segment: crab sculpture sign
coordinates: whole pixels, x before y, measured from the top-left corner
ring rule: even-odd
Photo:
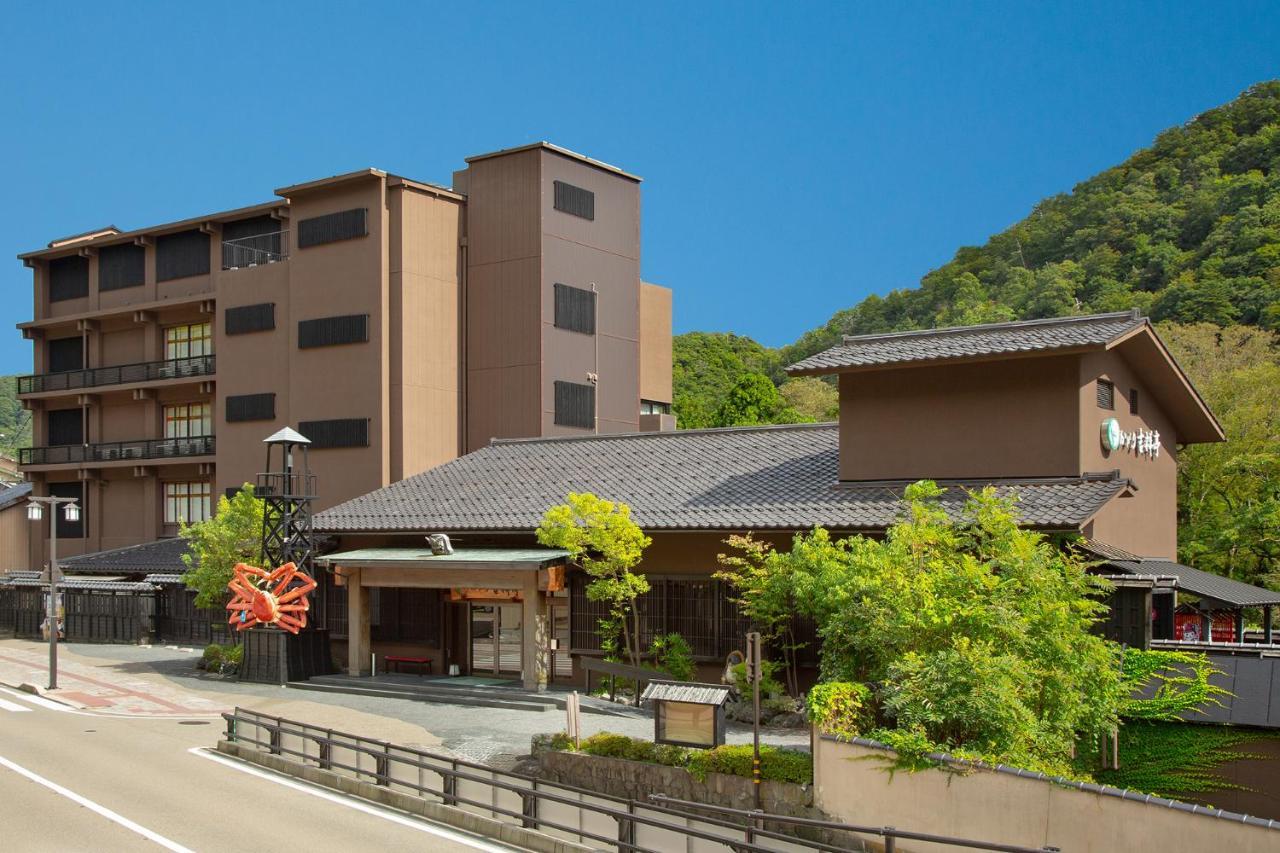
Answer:
[[[292,561],[271,571],[241,563],[235,566],[233,579],[227,584],[234,597],[225,607],[231,612],[229,624],[242,631],[259,624],[273,625],[295,634],[305,627],[309,608],[307,596],[317,585],[315,580],[297,568]]]

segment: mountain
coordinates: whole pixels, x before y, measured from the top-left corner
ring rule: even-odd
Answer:
[[[1280,328],[1280,80],[1255,85],[1231,102],[1158,135],[1152,146],[1076,186],[1071,192],[1042,199],[1027,217],[976,247],[961,247],[950,262],[924,276],[918,287],[868,297],[787,346],[772,351],[743,336],[694,332],[675,338],[675,408],[683,427],[711,425],[721,400],[744,373],[757,371],[782,384],[784,366],[833,345],[846,335],[1141,308],[1158,321]]]
[[[31,424],[30,413],[23,410],[17,399],[16,376],[0,376],[0,455],[16,457],[18,448],[30,446],[31,440]]]

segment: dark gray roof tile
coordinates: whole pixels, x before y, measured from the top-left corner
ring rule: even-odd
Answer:
[[[125,547],[60,559],[59,564],[67,574],[87,574],[91,573],[116,574],[167,572],[183,573],[187,570],[181,558],[187,551],[187,542],[179,536]]]
[[[362,531],[533,531],[547,508],[562,502],[568,492],[588,492],[628,504],[637,523],[647,530],[797,530],[819,525],[838,530],[880,530],[897,519],[905,482],[842,484],[837,482],[838,430],[834,423],[595,436],[591,437],[501,441],[431,470],[330,508],[316,516],[316,529],[335,533]],[[995,482],[1002,492],[1018,494],[1023,520],[1030,525],[1056,529],[1075,529],[1129,484],[1106,476]],[[966,498],[963,488],[949,488],[943,503],[957,512]]]
[[[850,337],[845,337],[841,344],[811,356],[787,368],[789,373],[822,373],[860,367],[1049,351],[1060,349],[1103,346],[1148,322],[1133,311],[1108,314],[936,329]]]

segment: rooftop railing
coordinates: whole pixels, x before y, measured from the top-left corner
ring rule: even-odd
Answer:
[[[73,464],[135,460],[150,460],[214,455],[216,447],[214,435],[197,437],[172,438],[24,448],[19,451],[20,465]]]
[[[274,232],[222,241],[222,269],[227,270],[244,268],[280,262],[287,259],[289,255],[289,230],[283,230]]]
[[[90,368],[17,377],[18,394],[59,391],[170,379],[179,379],[212,375],[215,371],[215,355],[206,355],[160,361],[136,363],[109,367]]]

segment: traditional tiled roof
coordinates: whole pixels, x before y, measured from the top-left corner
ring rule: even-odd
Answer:
[[[787,368],[791,374],[818,374],[854,368],[895,364],[1034,353],[1065,349],[1084,349],[1104,346],[1148,323],[1134,311],[1117,313],[858,336],[846,336],[841,344],[811,356]]]
[[[838,427],[832,423],[542,439],[500,441],[444,465],[328,509],[316,516],[316,529],[335,533],[363,531],[441,532],[462,531],[533,531],[548,507],[563,502],[568,492],[588,492],[630,505],[633,519],[646,530],[797,530],[819,525],[838,530],[880,530],[895,522],[906,482],[837,483]],[[994,481],[1001,493],[1017,493],[1024,523],[1051,529],[1077,529],[1129,483],[1109,476]],[[952,487],[943,496],[945,506],[958,512],[965,499],[965,489]],[[977,487],[986,483],[942,483],[946,486]]]
[[[32,491],[32,483],[20,483],[15,485],[10,486],[0,489],[0,510],[6,509],[18,503],[26,500],[30,495]]]
[[[1085,540],[1083,548],[1106,561],[1105,566],[1127,574],[1173,576],[1177,578],[1179,590],[1197,596],[1214,599],[1236,607],[1255,607],[1280,604],[1280,592],[1252,585],[1180,564],[1170,560],[1159,558],[1140,557],[1095,540]]]
[[[59,560],[60,566],[66,574],[122,574],[172,572],[182,573],[187,570],[181,558],[187,551],[187,541],[181,538],[168,538],[146,543],[71,557]]]
[[[642,701],[668,701],[719,706],[727,701],[730,694],[730,687],[723,685],[658,680],[649,682],[641,697]]]

